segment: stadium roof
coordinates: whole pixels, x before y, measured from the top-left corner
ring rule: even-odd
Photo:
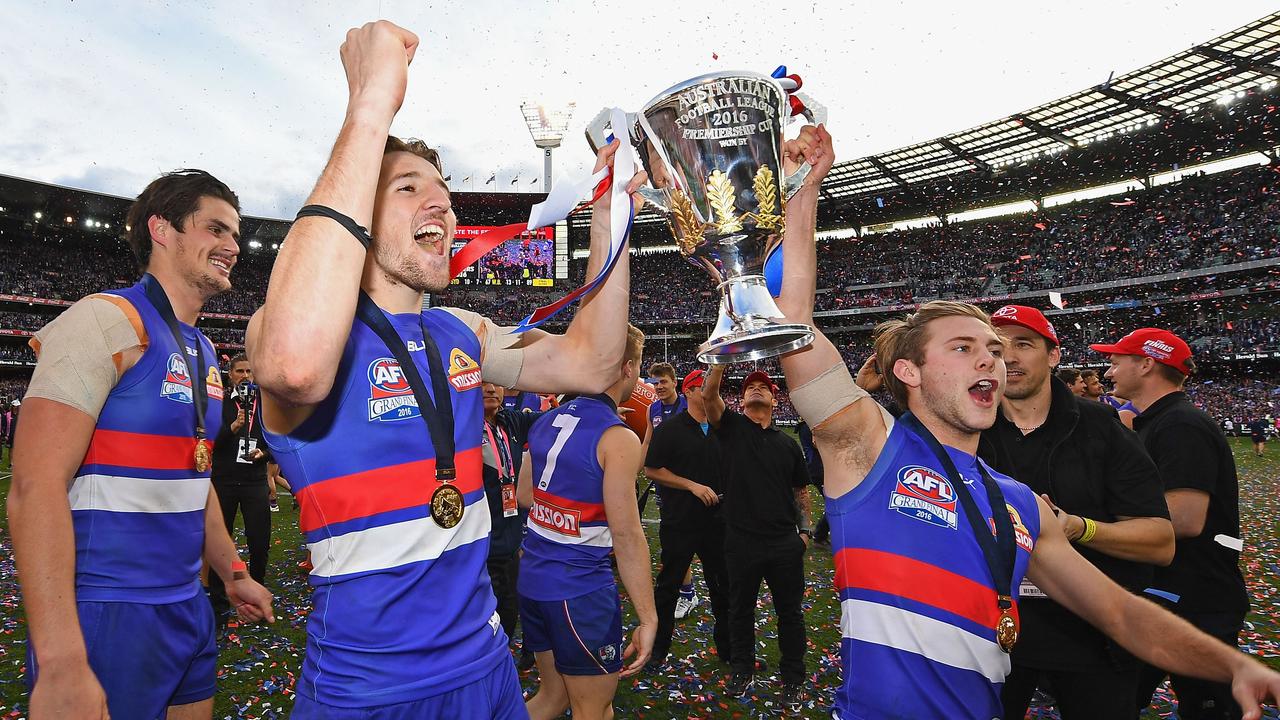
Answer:
[[[1258,86],[1271,87],[1280,75],[1280,13],[1275,13],[1204,43],[1094,87],[982,125],[898,149],[835,165],[822,186],[827,198],[852,198],[899,189],[963,173],[992,173],[1002,166],[1080,147],[1152,124],[1200,110],[1207,104]]]

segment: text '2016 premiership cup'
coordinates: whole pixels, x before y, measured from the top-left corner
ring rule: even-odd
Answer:
[[[784,203],[809,173],[807,163],[789,177],[782,177],[782,147],[785,129],[793,116],[783,81],[796,88],[798,83],[749,72],[718,72],[690,79],[659,94],[638,113],[627,113],[628,128],[609,128],[609,112],[602,112],[587,128],[588,141],[596,151],[607,143],[608,131],[626,136],[639,154],[652,186],[641,189],[644,198],[664,211],[681,253],[712,275],[721,293],[717,324],[710,338],[698,348],[699,363],[722,364],[773,357],[811,344],[814,332],[806,325],[777,321],[783,317],[766,286],[763,270],[766,259],[780,245],[784,228]],[[825,121],[825,111],[807,99],[798,105],[812,123]]]

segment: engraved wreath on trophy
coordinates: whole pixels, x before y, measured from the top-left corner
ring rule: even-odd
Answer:
[[[649,175],[650,187],[640,189],[645,198],[664,212],[679,251],[711,276],[721,294],[717,323],[708,341],[698,348],[698,361],[714,364],[737,362],[779,355],[809,345],[814,335],[807,325],[784,322],[763,278],[764,261],[780,243],[785,229],[784,198],[798,187],[808,170],[807,164],[790,177],[781,177],[783,133],[796,106],[813,122],[823,111],[809,112],[810,99],[799,103],[788,97],[784,84],[799,87],[794,76],[780,80],[754,73],[736,72],[705,75],[679,84],[658,95],[639,112],[628,115],[629,127],[612,129],[620,135],[624,129]],[[598,149],[606,142],[607,113],[601,113],[587,130],[589,142]]]

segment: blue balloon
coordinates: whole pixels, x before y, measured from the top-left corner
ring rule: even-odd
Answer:
[[[769,254],[765,261],[763,273],[766,281],[766,285],[771,295],[775,298],[780,296],[782,287],[783,271],[783,255],[780,244]]]

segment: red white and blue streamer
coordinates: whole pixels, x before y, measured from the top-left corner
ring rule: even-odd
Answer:
[[[634,208],[626,189],[635,171],[633,155],[629,148],[621,147],[614,155],[612,172],[607,168],[575,182],[562,181],[555,184],[545,200],[533,206],[527,223],[502,226],[486,232],[472,240],[451,258],[450,267],[451,278],[456,276],[500,244],[524,232],[548,226],[565,219],[571,214],[593,204],[607,192],[611,194],[610,227],[610,243],[606,260],[600,272],[582,286],[554,302],[536,309],[513,330],[518,333],[538,327],[568,306],[594,290],[609,276],[626,247],[634,217]],[[626,116],[619,108],[613,108],[611,122],[615,134],[625,136]]]

